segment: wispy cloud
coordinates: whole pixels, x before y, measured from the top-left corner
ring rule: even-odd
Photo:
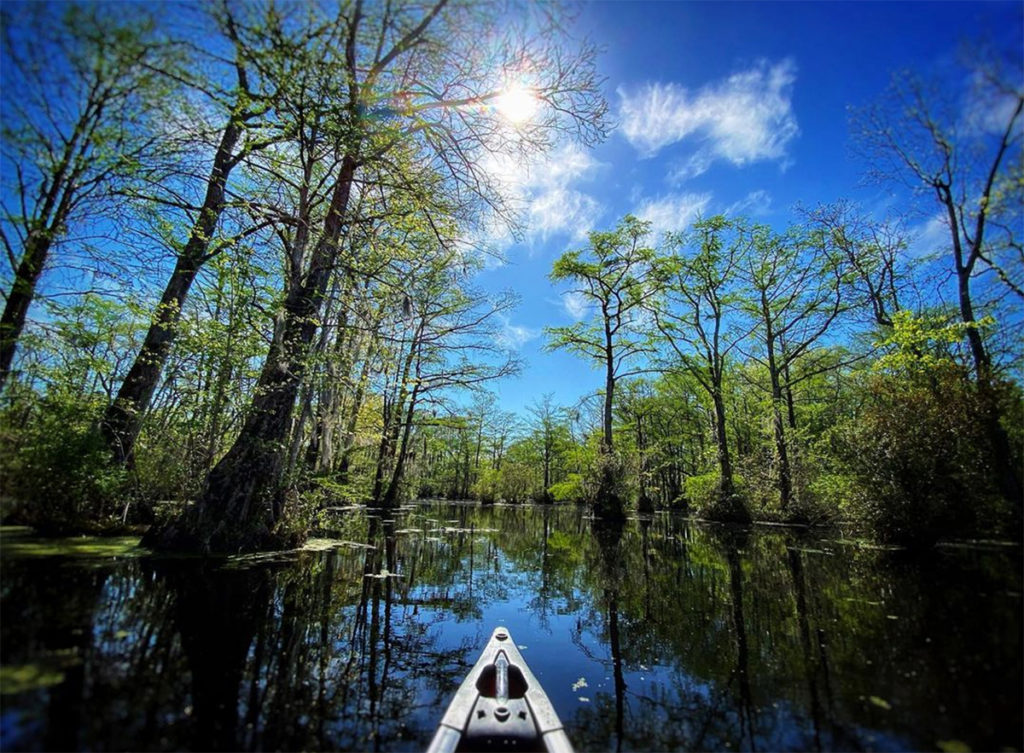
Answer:
[[[669,170],[666,180],[671,185],[677,186],[706,172],[714,161],[714,156],[710,149],[702,148],[680,163],[675,163]]]
[[[749,70],[736,73],[723,80],[694,92],[673,83],[648,83],[635,92],[619,88],[621,130],[626,139],[645,157],[653,156],[664,147],[690,137],[701,137],[703,141],[692,158],[675,170],[676,179],[691,177],[706,170],[714,159],[724,159],[738,166],[761,160],[785,160],[789,143],[799,132],[791,101],[793,85],[796,79],[796,65],[791,59],[785,59],[774,64],[762,60]]]
[[[969,135],[990,134],[1002,135],[1009,124],[1018,102],[1016,94],[997,89],[979,73],[974,73],[965,89],[961,117],[964,131]],[[1021,127],[1018,122],[1018,132]]]
[[[575,183],[591,175],[602,166],[586,151],[576,144],[567,144],[532,163],[524,163],[508,157],[494,156],[483,167],[521,207],[526,242],[545,241],[554,235],[565,235],[573,242],[585,239],[588,232],[596,226],[604,207],[597,199],[576,187]],[[503,228],[494,230],[489,240],[500,246],[508,246],[512,240],[511,234]]]
[[[929,218],[916,227],[909,228],[909,234],[912,239],[908,245],[907,251],[911,257],[922,259],[938,255],[948,250],[952,244],[947,215],[939,212]]]
[[[506,317],[501,317],[501,327],[495,336],[495,341],[498,346],[506,350],[519,351],[527,343],[537,338],[541,335],[541,331],[521,325],[512,324],[510,320]]]
[[[590,304],[584,295],[576,292],[569,291],[562,294],[561,301],[565,311],[573,321],[580,321],[586,317],[590,308]]]
[[[574,241],[583,240],[595,225],[603,210],[602,204],[592,197],[582,192],[566,188],[558,187],[540,193],[530,200],[527,216],[527,235],[545,240],[558,232],[567,235]]]
[[[725,210],[724,214],[728,216],[738,215],[761,216],[768,214],[771,208],[772,200],[771,195],[763,189],[759,189],[748,193],[745,197],[732,204]]]
[[[685,193],[681,194],[671,194],[664,197],[642,201],[632,212],[639,219],[650,222],[653,236],[652,242],[656,242],[664,232],[684,230],[701,213],[705,211],[712,198],[710,193]]]

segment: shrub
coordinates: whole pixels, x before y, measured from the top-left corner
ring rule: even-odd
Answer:
[[[992,518],[993,506],[999,506],[991,465],[991,452],[982,422],[983,408],[975,387],[962,371],[950,364],[930,369],[926,378],[910,379],[877,373],[869,380],[867,402],[860,415],[837,431],[841,455],[856,488],[847,489],[847,507],[869,525],[881,540],[912,546],[929,546],[942,536],[961,535],[975,530],[979,517]]]
[[[569,473],[566,479],[550,486],[547,491],[551,498],[555,502],[564,502],[581,503],[585,501],[585,496],[581,474],[575,473]]]
[[[608,453],[598,452],[592,463],[587,466],[581,480],[584,499],[593,503],[603,515],[619,516],[624,513],[625,502],[629,497],[630,492],[627,476],[626,464],[621,454],[615,451]]]
[[[708,473],[687,477],[684,488],[684,493],[690,504],[692,511],[700,517],[722,522],[747,523],[751,520],[744,496],[741,492],[737,491],[731,494],[724,494],[721,488],[721,478],[719,472],[716,470]]]
[[[717,470],[712,472],[686,477],[684,487],[684,494],[694,512],[701,514],[713,507],[718,498],[720,489],[720,475]]]
[[[497,501],[499,494],[499,486],[502,480],[500,472],[492,468],[485,468],[481,470],[478,480],[471,489],[471,496],[484,503],[492,503]]]
[[[86,404],[72,396],[52,392],[23,412],[17,432],[12,429],[7,415],[3,432],[0,473],[4,479],[5,494],[13,498],[11,519],[34,526],[47,533],[60,533],[98,529],[117,523],[124,509],[126,471],[111,466],[109,451],[93,425],[102,407],[97,404]]]

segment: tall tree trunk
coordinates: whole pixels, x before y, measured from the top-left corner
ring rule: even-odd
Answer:
[[[714,424],[717,454],[721,479],[720,484],[722,495],[731,495],[735,492],[731,459],[728,441],[726,411],[720,388],[716,388],[712,397],[714,409]]]
[[[636,436],[639,465],[639,474],[638,483],[639,489],[638,510],[643,513],[651,513],[654,509],[653,501],[649,496],[647,490],[647,456],[646,437],[643,426],[643,417],[639,412],[636,416]]]
[[[17,343],[24,328],[29,307],[33,299],[37,283],[52,245],[52,237],[50,233],[43,231],[30,233],[26,242],[24,252],[15,273],[15,278],[0,320],[0,389],[2,389],[10,373]]]
[[[714,405],[715,431],[719,465],[721,478],[717,501],[710,512],[711,517],[720,520],[744,523],[750,522],[750,515],[745,503],[736,492],[729,448],[724,398],[720,378],[716,382],[712,397]]]
[[[64,145],[61,158],[47,186],[40,205],[29,222],[25,245],[0,321],[0,391],[3,388],[10,373],[17,344],[25,325],[28,310],[34,297],[37,284],[57,234],[67,222],[76,200],[76,180],[81,176],[85,156],[93,140],[104,107],[103,103],[91,102],[77,122],[70,137]]]
[[[160,300],[144,342],[114,400],[107,408],[101,420],[101,431],[117,463],[132,465],[135,444],[142,425],[142,417],[149,406],[176,335],[184,302],[199,271],[208,258],[209,247],[225,205],[225,190],[228,177],[235,163],[234,151],[243,130],[242,118],[233,115],[225,128],[214,159],[202,208]]]
[[[408,448],[415,408],[420,386],[418,381],[414,386],[409,397],[400,444],[397,452],[393,470],[387,489],[383,496],[383,506],[388,509],[394,508],[397,504],[399,491],[404,470],[404,465],[408,452]]]
[[[595,514],[612,520],[624,517],[623,502],[615,491],[618,481],[616,475],[618,471],[614,453],[612,427],[614,391],[615,387],[614,356],[612,348],[612,336],[607,316],[605,322],[605,360],[606,368],[602,428],[602,441],[599,455],[600,461],[600,482],[595,507]]]
[[[783,512],[787,511],[792,498],[791,479],[791,473],[782,407],[784,399],[779,370],[775,354],[774,343],[769,339],[767,346],[767,353],[771,387],[772,416],[773,428],[779,467],[777,480],[779,495],[780,507]]]
[[[343,306],[337,322],[335,340],[324,366],[325,374],[315,415],[315,422],[305,454],[306,465],[316,473],[321,473],[330,468],[330,462],[333,457],[334,435],[342,405],[342,380],[350,380],[351,367],[358,355],[353,356],[352,351],[358,341],[356,334],[348,329],[345,309]],[[321,458],[327,458],[326,464],[322,463]]]
[[[397,381],[398,392],[389,409],[385,404],[384,422],[375,473],[372,497],[375,503],[384,504],[384,495],[388,488],[386,479],[394,469],[392,463],[396,456],[408,393],[407,388],[412,367],[417,351],[417,343],[422,331],[422,321],[410,344],[409,350],[404,360],[401,375]]]
[[[605,360],[606,364],[605,385],[605,396],[603,408],[602,424],[603,434],[603,443],[605,451],[610,454],[613,449],[613,435],[612,431],[613,421],[613,403],[615,383],[614,362],[611,339],[611,335],[606,322],[606,351]]]
[[[969,248],[966,258],[959,234],[956,207],[948,187],[939,191],[940,198],[947,210],[947,217],[952,233],[954,256],[958,287],[958,302],[963,322],[968,325],[966,332],[984,413],[979,419],[989,439],[1000,490],[1005,498],[1014,508],[1019,523],[1024,503],[1024,492],[1019,469],[1013,461],[1013,454],[1008,434],[1002,425],[998,400],[994,387],[991,360],[976,322],[970,288],[970,284],[976,260],[981,255],[977,247]],[[974,244],[981,244],[980,221],[979,229]]]
[[[284,303],[280,338],[276,338],[265,360],[245,423],[231,448],[208,475],[205,490],[185,520],[147,537],[151,545],[202,549],[206,551],[239,551],[272,547],[287,543],[276,539],[275,527],[283,511],[283,489],[281,484],[292,412],[305,369],[309,350],[317,330],[317,320],[339,253],[343,219],[347,208],[357,164],[355,157],[345,155],[320,237],[312,253],[307,273],[302,281],[291,285]]]
[[[368,349],[364,359],[360,374],[352,400],[342,441],[342,452],[339,464],[339,480],[343,483],[347,481],[352,452],[355,444],[355,436],[369,375],[369,371],[371,363],[371,354]],[[325,446],[318,461],[318,470],[325,471],[331,468],[331,459]]]

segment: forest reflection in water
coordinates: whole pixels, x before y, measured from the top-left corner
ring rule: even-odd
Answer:
[[[3,536],[0,682],[3,689],[0,749],[422,750],[456,688],[495,624],[507,625],[564,722],[577,750],[989,749],[1022,748],[1021,558],[1019,549],[944,547],[923,559],[857,545],[831,534],[702,526],[664,513],[617,528],[596,527],[581,508],[462,505],[436,502],[410,506],[387,518],[353,510],[338,516],[338,540],[313,542],[305,551],[224,559],[158,558],[128,549],[56,555],[23,534]]]

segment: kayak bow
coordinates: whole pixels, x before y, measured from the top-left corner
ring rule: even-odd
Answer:
[[[548,751],[552,753],[573,753],[572,746],[550,701],[524,660],[506,628],[498,627],[494,631],[480,657],[463,682],[448,708],[428,749],[428,753],[454,753],[458,751]]]

